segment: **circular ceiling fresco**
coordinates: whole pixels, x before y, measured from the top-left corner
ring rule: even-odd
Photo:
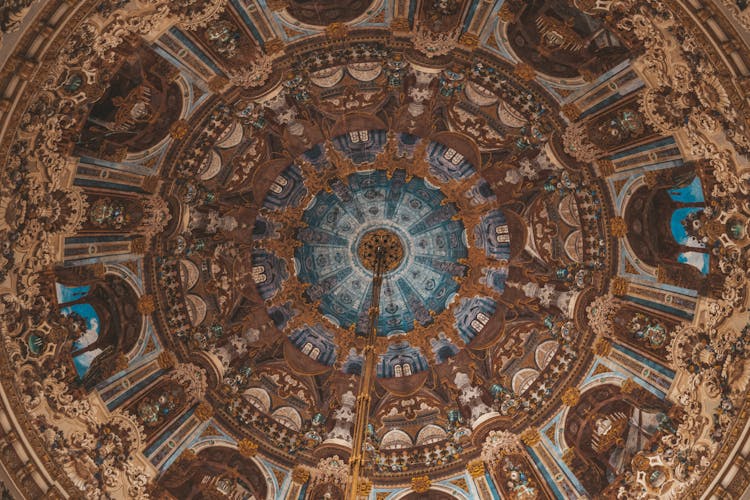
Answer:
[[[373,500],[413,498],[740,498],[750,484],[746,470],[750,374],[748,298],[750,183],[746,82],[750,75],[747,7],[736,2],[606,1],[311,1],[137,0],[13,2],[0,8],[0,491],[23,498],[346,498],[348,490]]]
[[[302,244],[295,252],[295,268],[298,281],[307,285],[305,295],[312,302],[319,302],[318,311],[338,327],[345,329],[353,328],[358,333],[365,333],[372,294],[372,282],[376,248],[380,246],[387,248],[385,282],[381,292],[381,311],[377,326],[378,333],[385,336],[412,331],[415,323],[425,326],[433,322],[432,315],[442,313],[453,298],[458,287],[454,277],[461,277],[459,260],[466,261],[467,253],[463,223],[452,219],[458,211],[437,188],[428,185],[421,179],[406,180],[405,171],[397,171],[391,179],[384,170],[352,174],[347,180],[332,183],[331,192],[323,191],[315,196],[310,207],[305,209],[301,219],[305,227],[298,230],[297,237]]]

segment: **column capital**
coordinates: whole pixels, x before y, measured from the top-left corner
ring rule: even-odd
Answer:
[[[541,439],[539,432],[536,428],[528,428],[522,433],[520,437],[522,442],[527,446],[532,447],[539,443]]]
[[[411,488],[414,492],[419,493],[425,493],[430,489],[431,485],[431,479],[427,476],[417,476],[412,478],[411,483]]]
[[[476,459],[471,461],[467,463],[466,468],[472,478],[477,478],[482,476],[485,474],[486,468],[484,461],[480,459]]]

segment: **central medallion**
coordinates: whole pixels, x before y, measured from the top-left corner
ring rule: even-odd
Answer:
[[[374,273],[377,265],[377,249],[381,246],[384,250],[384,258],[383,262],[382,273],[385,274],[397,268],[403,260],[404,256],[404,247],[398,235],[392,231],[385,229],[375,229],[364,234],[359,243],[358,254],[359,259],[363,266]]]
[[[371,288],[378,247],[384,247],[385,255],[377,332],[382,336],[403,334],[432,323],[437,315],[443,312],[458,291],[460,279],[467,274],[465,262],[468,253],[464,224],[458,216],[458,207],[447,199],[440,189],[419,177],[408,177],[405,171],[397,170],[392,173],[378,170],[356,172],[345,178],[336,178],[329,182],[330,187],[315,194],[302,215],[302,225],[296,233],[301,245],[295,248],[295,270],[308,303],[317,305],[318,312],[335,325],[362,334],[366,333],[371,299]]]

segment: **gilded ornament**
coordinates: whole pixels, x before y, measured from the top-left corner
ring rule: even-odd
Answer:
[[[209,89],[212,93],[217,94],[221,93],[227,86],[230,82],[227,78],[223,76],[217,75],[210,79],[208,83],[209,85]]]
[[[348,34],[348,27],[344,24],[339,22],[335,22],[328,25],[325,29],[326,35],[329,39],[336,40],[342,40],[346,38]]]
[[[246,438],[238,441],[238,451],[243,457],[250,458],[256,455],[258,450],[258,445],[254,442]],[[295,482],[298,481],[294,478]]]
[[[451,481],[451,485],[452,484],[456,486],[460,489],[464,491],[469,491],[469,488],[466,480],[462,477]]]
[[[284,43],[280,39],[276,38],[268,39],[264,44],[265,48],[267,54],[276,54],[284,50]]]
[[[486,468],[483,460],[478,459],[467,463],[466,468],[472,478],[476,478],[484,476]]]
[[[94,264],[92,264],[87,268],[91,269],[92,275],[96,278],[101,279],[105,277],[106,271],[106,267],[104,263],[98,262]]]
[[[121,147],[117,147],[114,152],[107,158],[113,161],[118,162],[124,161],[127,157],[128,153],[128,148],[124,146]]]
[[[610,284],[610,290],[613,295],[620,296],[624,295],[628,293],[629,285],[629,281],[625,278],[620,276],[616,276],[611,279]]]
[[[662,283],[668,283],[670,280],[669,272],[667,268],[661,264],[656,267],[658,268],[657,269],[656,274],[657,282]]]
[[[115,372],[118,372],[127,369],[127,368],[129,364],[129,359],[126,354],[122,353],[119,353],[115,361]]]
[[[598,77],[598,75],[590,70],[586,68],[581,68],[580,70],[579,68],[579,73],[583,79],[587,82],[594,82]]]
[[[572,448],[568,448],[563,454],[562,459],[564,463],[570,467],[575,459],[576,455],[575,450]]]
[[[593,352],[597,355],[601,357],[606,357],[609,353],[611,349],[611,343],[608,339],[600,338],[595,341],[595,342],[592,348]]]
[[[623,237],[627,235],[628,229],[627,224],[623,217],[617,216],[610,219],[610,228],[611,232],[614,237]]]
[[[567,406],[572,407],[576,405],[580,401],[581,391],[576,387],[568,387],[564,392],[561,398],[562,402]]]
[[[580,111],[577,106],[573,103],[568,103],[561,106],[561,111],[568,119],[573,120],[577,119],[580,115]]]
[[[656,188],[659,183],[660,183],[662,175],[659,171],[647,171],[643,176],[643,180],[647,187],[652,190]]]
[[[427,476],[417,476],[412,478],[411,483],[411,488],[414,492],[419,493],[425,493],[430,489],[431,485],[431,479]]]
[[[169,133],[172,138],[176,140],[179,140],[185,137],[189,129],[189,123],[184,119],[177,120],[170,126]]]
[[[174,367],[177,363],[177,358],[175,354],[171,351],[163,351],[159,353],[157,360],[160,369],[166,370]]]
[[[616,16],[619,22],[623,18],[622,26],[626,26],[627,31],[632,30],[631,36],[625,38],[641,38],[644,42],[645,58],[642,54],[633,59],[636,68],[649,74],[650,77],[646,83],[646,86],[656,85],[661,86],[660,90],[664,93],[676,92],[677,93],[684,92],[679,89],[675,90],[679,83],[679,74],[676,70],[670,74],[671,70],[677,68],[678,65],[671,64],[671,56],[676,52],[679,57],[679,50],[683,50],[685,54],[690,56],[691,62],[700,61],[702,48],[701,43],[695,44],[696,37],[690,33],[688,25],[683,33],[681,30],[681,39],[685,40],[683,49],[671,39],[663,34],[670,30],[675,31],[670,27],[675,24],[675,20],[669,20],[666,15],[662,16],[656,20],[651,19],[653,12],[650,14],[646,14],[646,9],[640,9],[627,12],[633,2],[626,2],[622,5],[616,6]],[[173,23],[173,14],[180,5],[209,4],[214,4],[218,5],[218,2],[205,1],[189,2],[174,2],[168,3],[157,1],[149,2],[148,1],[130,2],[130,4],[136,4],[143,7],[142,12],[140,10],[133,15],[127,12],[130,7],[125,7],[119,10],[115,16],[111,16],[111,20],[106,20],[105,23],[111,23],[112,29],[106,24],[100,23],[92,23],[91,28],[93,30],[92,37],[96,39],[91,45],[95,45],[95,52],[100,56],[105,53],[109,52],[112,47],[120,44],[121,42],[116,40],[126,40],[143,36],[146,40],[151,41],[155,39],[167,26]],[[695,83],[692,77],[681,82],[688,87],[699,87],[693,92],[697,95],[697,100],[706,101],[701,104],[691,95],[685,97],[685,104],[698,109],[694,114],[691,110],[690,120],[679,120],[680,127],[684,126],[683,132],[680,137],[682,141],[680,145],[682,149],[687,149],[690,153],[689,157],[706,156],[711,156],[715,150],[713,140],[708,138],[699,137],[696,130],[700,132],[702,128],[706,130],[699,120],[705,120],[709,117],[700,118],[700,116],[705,115],[705,109],[700,109],[707,107],[711,109],[716,109],[717,114],[723,114],[722,109],[723,105],[721,100],[725,98],[722,93],[723,89],[720,85],[724,82],[716,82],[716,95],[712,95],[708,94],[709,88],[704,88],[705,83],[711,83],[710,78],[706,78],[704,84]],[[703,184],[712,189],[714,185],[718,186],[715,192],[719,192],[723,191],[727,192],[731,191],[733,196],[739,197],[742,194],[737,190],[742,189],[742,172],[735,174],[734,170],[735,166],[726,164],[728,159],[718,157],[710,161],[716,161],[716,164],[711,163],[711,169],[705,174],[709,176],[716,174],[718,185],[712,180]],[[38,87],[39,81],[30,80],[27,86],[16,86],[16,89],[9,89],[8,93],[8,99],[4,99],[0,100],[0,105],[5,105],[5,111],[14,108],[17,110],[24,108],[24,103],[30,96],[22,95],[22,91],[25,92],[24,88],[31,88]],[[575,146],[572,150],[577,158],[586,158],[588,155],[595,158],[599,154],[595,147],[585,142],[585,138],[588,132],[582,128],[580,132],[582,140],[576,144],[567,139],[577,139],[573,134],[566,136],[566,150],[570,145]],[[450,314],[445,314],[435,319],[435,326],[429,327],[433,330],[431,337],[438,331],[437,325],[446,330],[449,336],[457,345],[461,340],[456,338],[453,322],[454,317]],[[612,318],[615,314],[608,315],[603,307],[599,307],[599,312],[594,315],[601,320],[598,327],[592,326],[591,327],[601,339],[602,335],[601,331],[608,332],[613,331]],[[634,465],[634,469],[638,470],[642,469],[647,470],[647,459],[656,457],[654,449],[649,451],[635,457],[633,461]],[[123,483],[122,488],[118,484],[119,491],[129,491],[126,486],[135,488],[138,484],[146,484],[142,477],[129,478],[133,470],[129,469],[126,474],[118,474],[123,480],[132,481],[132,485]],[[34,66],[17,57],[13,64],[17,66],[16,74],[33,76],[32,70]],[[726,123],[724,126],[735,133],[733,140],[739,140],[745,134],[737,133],[742,127],[742,123],[739,119],[736,123],[731,117],[727,116]],[[55,26],[54,30],[48,25],[42,33],[44,39],[59,31],[62,35],[61,38],[64,38],[71,34],[66,26]],[[498,15],[501,20],[508,21],[512,21],[515,17],[513,13],[510,9],[510,5],[519,5],[519,2],[512,3],[507,1]],[[591,0],[575,0],[575,3],[580,7],[593,10],[596,5],[603,5],[609,8],[612,2],[605,0],[600,1],[598,4]],[[685,464],[688,476],[687,481],[692,481],[697,474],[703,472],[700,467],[697,460],[694,464],[690,463]],[[627,281],[623,279],[619,282],[613,280],[610,288],[610,292],[617,293],[626,293],[628,285]],[[56,142],[61,142],[54,140],[54,134],[43,135],[29,144],[38,144],[40,148],[46,148],[45,143]],[[711,64],[714,54],[712,53],[707,61],[702,61],[700,70],[694,79],[702,78],[704,71],[712,72]],[[289,1],[279,0],[269,0],[265,5],[272,9],[279,10],[286,8],[289,4]],[[429,48],[433,51],[439,51],[444,49],[439,38],[430,38],[427,40]],[[714,467],[720,467],[726,457],[725,455],[720,455],[716,457],[697,457],[703,461],[712,461],[715,463]],[[594,348],[602,353],[606,354],[611,347],[608,341],[600,339]],[[170,368],[174,366],[176,361],[175,359],[162,359],[164,355],[159,355],[159,365],[163,368]],[[396,19],[392,24],[392,31],[397,31],[397,26],[402,23],[404,32],[409,30],[409,22],[405,19]],[[426,355],[430,346],[427,342],[428,338],[426,335],[420,338],[419,342],[413,343],[421,348]],[[212,81],[212,89],[218,92],[224,89],[228,86],[228,82],[225,80],[219,85],[220,80]],[[29,474],[34,470],[30,464],[23,469],[19,469],[23,477],[22,481],[27,482]],[[607,160],[598,160],[599,172],[607,174],[609,167]],[[724,433],[725,440],[731,436],[736,437],[738,432],[745,426],[736,425],[733,429],[731,433]],[[732,104],[735,108],[737,113],[741,114],[742,108],[734,104],[736,97],[735,93],[736,89],[730,89],[731,94]],[[205,22],[215,10],[202,9],[201,22]],[[482,293],[479,286],[473,283],[474,287],[468,285],[462,292],[467,291],[474,293]],[[44,172],[45,166],[41,162],[37,165],[33,166],[34,174],[38,168],[43,177],[48,172]],[[474,41],[467,35],[461,38],[461,43],[466,47],[470,45]],[[566,462],[571,461],[575,455],[573,450],[567,450],[564,457]],[[163,8],[164,15],[160,16],[148,13],[154,10],[150,7],[158,8]],[[691,437],[686,434],[687,446],[694,448],[698,448],[691,445],[698,437]],[[60,156],[49,155],[50,164],[56,164],[61,165],[64,163],[56,161]],[[672,471],[664,470],[668,481],[662,476],[661,480],[662,484],[668,484],[672,481],[668,474]],[[140,243],[135,243],[132,248],[136,250],[139,244],[144,245],[152,240],[149,238],[139,240]],[[83,61],[90,64],[92,71],[97,70],[99,61]],[[155,183],[152,188],[146,188],[148,180],[144,180],[144,189],[147,191],[156,191],[159,186]],[[60,480],[67,479],[63,473],[52,471],[53,476]],[[731,47],[737,48],[738,46],[735,41],[730,40],[724,44],[724,48]],[[635,385],[631,380],[627,380],[622,387],[622,392],[626,394],[629,384]],[[611,293],[606,296],[600,297],[616,304],[621,301],[613,299]],[[80,64],[67,64],[62,67],[74,71]],[[467,281],[473,281],[480,268],[479,266],[475,266],[471,279],[467,279]],[[155,162],[149,168],[153,167],[154,171],[163,171],[157,161]],[[274,38],[266,44],[266,52],[270,54]],[[92,92],[85,91],[83,99],[88,99],[91,103]],[[184,457],[190,456],[192,459],[196,456],[190,449],[183,454]],[[88,464],[74,464],[78,470],[85,470]],[[125,358],[121,353],[120,356],[115,358],[115,363],[120,364]],[[120,148],[120,157],[124,157],[128,152],[127,148]],[[276,299],[280,304],[286,293],[286,289]],[[611,16],[608,22],[611,29],[614,29],[615,23]],[[315,474],[314,469],[310,469],[305,473],[307,481],[311,473]],[[66,165],[63,167],[49,167],[51,168],[68,169],[73,168],[73,165]],[[100,277],[104,276],[105,267],[100,265],[101,272],[97,273]],[[15,304],[10,304],[0,303],[0,308],[4,309]],[[740,81],[737,86],[748,88],[745,81]],[[80,450],[76,450],[76,453],[70,456],[85,456]],[[662,13],[667,14],[673,2],[667,4],[666,9]],[[662,47],[669,47],[670,53],[660,52]],[[256,83],[261,80],[253,79],[248,77],[247,81],[250,83]],[[59,256],[59,248],[55,248],[48,249]],[[194,333],[199,334],[198,329],[190,330],[186,329],[186,333]],[[13,433],[11,440],[17,440],[20,433]],[[49,151],[44,151],[38,157],[48,157]],[[7,368],[3,368],[3,376],[9,376],[9,372]],[[688,492],[683,495],[687,498],[692,497],[694,492]],[[712,260],[712,274],[718,266]],[[23,418],[25,414],[23,411],[17,411],[19,418]],[[88,491],[93,490],[92,485],[87,483],[85,485]],[[49,39],[49,46],[55,46],[55,40]],[[722,73],[721,77],[725,82],[730,78]],[[602,365],[598,365],[597,372],[601,370],[607,370]],[[723,144],[717,145],[721,149],[730,150]],[[451,40],[447,39],[445,44],[445,48],[450,46]],[[70,6],[76,2],[73,0],[65,0]],[[29,299],[33,299],[33,291],[27,293]],[[700,432],[700,429],[696,429],[696,434],[705,436],[706,434]],[[481,214],[481,210],[475,209],[471,216],[473,218],[475,212]],[[132,497],[139,497],[144,496],[137,493],[132,493]],[[746,418],[746,412],[742,409],[741,418]],[[88,75],[92,80],[96,78],[98,75],[94,74]],[[185,314],[176,312],[171,316],[181,316]],[[636,459],[641,459],[643,462],[643,467],[641,467]],[[10,118],[12,124],[16,120],[17,115]],[[733,0],[722,0],[724,3],[731,4]],[[20,0],[16,3],[27,3],[29,0]],[[101,476],[101,473],[94,470],[93,474]],[[470,212],[466,211],[464,214],[464,220],[467,220],[466,215]],[[55,120],[48,120],[49,124],[53,125]],[[284,253],[291,254],[290,249],[286,249]],[[707,12],[705,8],[703,14],[708,15],[710,7]],[[245,354],[242,356],[252,358],[252,355]],[[100,42],[99,38],[111,41]],[[726,153],[731,156],[735,153],[730,151]],[[66,180],[70,180],[70,176],[61,178]],[[737,365],[741,366],[741,361],[737,359]],[[665,443],[659,447],[670,447]],[[672,456],[675,456],[675,450],[668,450],[672,452]],[[53,128],[52,132],[56,133],[60,131]],[[663,276],[663,269],[660,269],[660,276]],[[601,7],[596,10],[602,11],[606,9]],[[312,44],[317,44],[320,42],[313,40]],[[605,271],[601,271],[603,281]],[[717,261],[722,257],[717,254]],[[714,316],[712,312],[712,317],[719,316],[717,312]],[[121,52],[125,52],[127,48],[123,48]],[[258,306],[254,304],[250,307],[254,308]],[[562,397],[565,401],[567,393]],[[648,176],[645,183],[649,184]],[[459,183],[455,183],[456,187],[459,188]],[[215,490],[212,494],[219,495]],[[76,17],[76,22],[82,20]],[[575,117],[577,118],[578,114],[576,109]],[[472,263],[478,262],[472,258]],[[708,349],[706,349],[705,355],[708,355]],[[220,0],[225,4],[227,0]],[[624,42],[630,44],[629,39]],[[123,55],[118,52],[117,57]],[[722,329],[718,335],[724,333]],[[695,486],[702,483],[695,482]],[[724,449],[732,447],[723,446]],[[487,467],[494,467],[494,465],[488,465]],[[344,466],[344,475],[346,470],[346,466]],[[422,141],[423,146],[427,141]],[[699,150],[699,155],[694,152]],[[64,50],[64,54],[70,51]],[[667,64],[661,64],[666,60]],[[680,113],[678,117],[684,117]],[[28,300],[24,296],[23,301]],[[733,305],[727,305],[728,309]],[[731,488],[725,488],[731,492]],[[160,497],[157,493],[154,497]],[[659,449],[658,453],[664,452]],[[492,462],[486,461],[487,465]],[[46,40],[44,46],[48,45]],[[7,146],[3,151],[8,150]],[[100,69],[110,69],[105,67]],[[389,168],[387,164],[384,168]],[[428,178],[427,174],[423,178]],[[533,184],[529,182],[529,187]],[[734,186],[734,190],[729,189]],[[717,232],[717,236],[722,235]],[[83,467],[78,467],[78,465],[83,465]],[[38,56],[42,57],[41,52]],[[693,93],[692,88],[689,92]],[[477,223],[473,222],[474,227]],[[219,235],[216,239],[223,236]],[[32,30],[33,26],[28,28]],[[101,50],[102,47],[107,50]],[[650,57],[651,63],[648,62]],[[675,100],[677,103],[680,99]],[[708,233],[711,234],[710,228]],[[96,24],[96,28],[92,25]],[[652,111],[660,111],[656,109]],[[176,287],[175,290],[180,291]],[[173,319],[170,315],[169,319]],[[66,442],[70,440],[66,438]],[[84,26],[88,23],[83,23]],[[691,127],[696,127],[695,130]],[[290,235],[285,235],[285,238]],[[469,250],[472,252],[473,248]],[[720,318],[723,319],[725,315]],[[118,39],[113,41],[114,38]]]
[[[424,25],[418,23],[416,27],[416,32],[413,38],[414,48],[423,55],[429,58],[443,56],[449,54],[456,46],[460,33],[460,29],[446,32],[434,32]]]
[[[170,4],[170,10],[172,14],[176,15],[182,26],[191,31],[200,28],[206,28],[210,22],[216,19],[225,9],[227,2],[226,0],[204,0],[201,2],[179,2],[173,0]]]
[[[460,43],[470,48],[474,48],[478,46],[479,42],[478,36],[472,33],[467,32],[462,34],[459,40]]]
[[[537,429],[533,428],[528,428],[521,433],[520,438],[523,443],[527,446],[532,447],[539,443],[541,439],[540,434]]]
[[[526,63],[518,63],[514,69],[514,73],[522,79],[526,81],[530,81],[536,78],[536,72],[534,68],[530,65]]]
[[[157,190],[160,183],[160,176],[150,175],[148,176],[144,176],[143,180],[141,184],[141,188],[146,192],[151,193],[155,193]]]
[[[565,131],[562,137],[563,141],[564,151],[575,158],[579,161],[586,163],[592,162],[604,153],[598,147],[591,143],[588,132],[584,124],[578,123],[572,123]]]
[[[611,369],[607,367],[608,366],[602,364],[598,364],[595,369],[593,373],[594,376],[606,373],[611,373]]]
[[[621,392],[624,394],[631,394],[636,390],[639,388],[638,384],[631,379],[633,378],[629,378],[625,380],[624,380],[621,386]]]
[[[615,169],[615,165],[613,161],[608,159],[603,158],[596,161],[600,172],[603,177],[607,177],[614,173]]]
[[[365,479],[361,479],[358,485],[358,492],[357,492],[359,496],[368,497],[372,489],[372,484],[369,480]]]
[[[214,412],[213,406],[209,402],[203,401],[196,407],[195,414],[197,418],[201,421],[205,421],[209,419],[213,416]]]
[[[180,453],[179,460],[183,462],[190,462],[194,461],[197,457],[196,453],[193,449],[189,448]]]
[[[650,461],[643,452],[639,452],[633,458],[631,463],[633,467],[636,471],[647,471],[650,467]]]
[[[266,83],[272,72],[273,63],[271,58],[264,54],[260,53],[254,60],[237,69],[228,70],[229,76],[229,81],[234,85],[246,88],[256,88],[261,86]]]
[[[726,225],[718,220],[709,220],[704,224],[703,230],[706,235],[710,241],[715,241],[720,240],[722,236],[726,233]]]
[[[299,484],[303,484],[307,482],[310,477],[310,473],[305,467],[301,466],[296,466],[292,472],[292,479],[295,483]],[[257,449],[257,444],[256,447]]]
[[[135,237],[131,242],[131,252],[135,254],[144,254],[148,247],[148,243],[145,237]]]
[[[146,294],[138,298],[137,310],[143,315],[148,315],[152,314],[155,310],[156,305],[154,297],[152,294]]]
[[[503,457],[511,454],[518,453],[522,451],[521,443],[518,435],[507,431],[494,430],[489,432],[482,446],[481,460],[493,466]]]
[[[62,500],[66,497],[64,497],[56,490],[51,490],[53,491],[48,491],[45,498],[49,500]],[[32,464],[32,468],[33,469],[29,470],[29,473],[33,472],[35,469]]]
[[[411,30],[411,27],[408,19],[404,18],[394,18],[391,23],[391,29],[394,31],[407,32]]]
[[[289,0],[266,0],[266,4],[269,9],[273,11],[279,11],[283,10],[287,8],[289,4]]]
[[[389,272],[399,266],[404,257],[404,247],[398,235],[391,231],[386,229],[378,229],[367,232],[362,238],[358,247],[358,256],[364,267],[375,272],[377,261],[376,250],[381,247],[386,249],[385,259],[382,265],[383,273]]]
[[[498,19],[502,22],[507,23],[511,22],[515,20],[515,13],[510,9],[509,5],[506,1],[500,9],[497,14]]]

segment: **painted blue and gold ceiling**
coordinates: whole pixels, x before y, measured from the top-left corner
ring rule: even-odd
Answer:
[[[301,499],[346,498],[356,421],[364,426],[364,477],[358,499],[741,498],[747,487],[750,345],[747,289],[750,265],[750,130],[748,122],[750,11],[744,2],[649,0],[20,0],[0,5],[0,489],[15,498]],[[373,345],[367,345],[375,270],[383,267]],[[359,389],[371,354],[375,381],[367,392]],[[370,413],[357,410],[365,396],[371,399]]]

